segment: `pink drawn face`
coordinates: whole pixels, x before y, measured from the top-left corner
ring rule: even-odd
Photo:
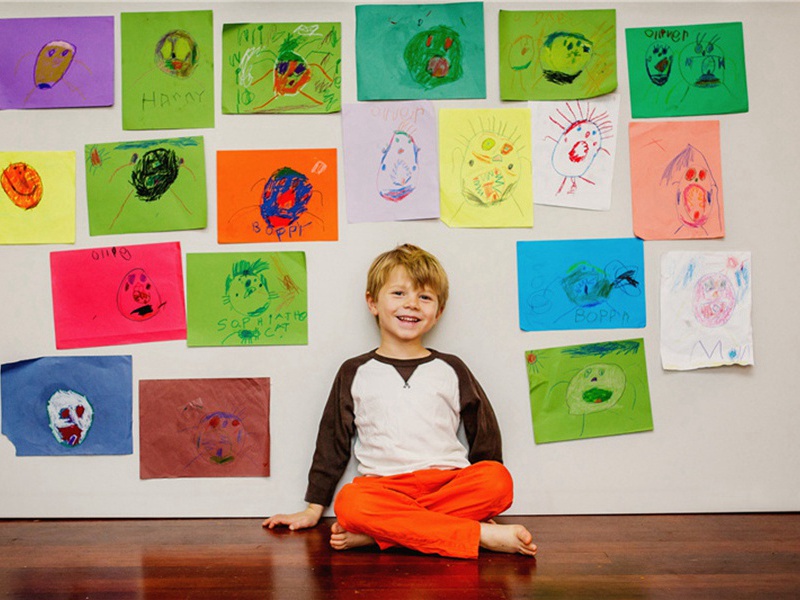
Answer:
[[[702,277],[695,286],[694,291],[693,305],[695,317],[700,324],[707,327],[719,327],[728,322],[736,305],[736,300],[734,292],[734,286],[727,276],[722,273],[711,273]]]
[[[122,315],[131,320],[138,321],[145,321],[155,316],[164,305],[157,288],[143,269],[137,268],[127,273],[120,284],[117,295],[117,305]]]
[[[712,199],[711,179],[706,165],[690,164],[685,170],[679,184],[677,202],[677,208],[678,216],[682,223],[692,227],[702,227],[707,221],[710,215]]]

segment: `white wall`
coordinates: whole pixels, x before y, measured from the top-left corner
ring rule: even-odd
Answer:
[[[12,443],[0,436],[0,517],[259,516],[301,508],[316,427],[333,376],[342,360],[378,345],[376,328],[362,301],[366,268],[374,255],[404,241],[420,244],[440,257],[451,277],[452,301],[428,345],[462,356],[488,391],[503,429],[506,461],[516,480],[516,499],[510,514],[624,513],[800,510],[800,404],[794,371],[800,361],[797,264],[799,205],[794,189],[800,131],[796,101],[800,87],[794,43],[800,12],[798,4],[690,3],[606,3],[603,7],[616,7],[621,115],[612,210],[600,213],[536,206],[534,229],[490,230],[450,229],[438,221],[348,225],[345,218],[343,177],[340,169],[340,241],[285,245],[216,245],[216,149],[314,147],[341,147],[340,116],[219,115],[219,68],[217,72],[217,118],[214,130],[175,131],[168,134],[205,136],[210,221],[208,230],[89,238],[82,157],[83,144],[163,136],[160,132],[122,131],[118,70],[116,107],[99,109],[0,111],[0,149],[77,151],[77,248],[181,240],[184,252],[304,250],[308,256],[310,344],[292,347],[187,348],[182,341],[64,351],[55,351],[48,253],[68,246],[0,246],[0,363],[56,354],[132,354],[134,379],[256,376],[272,377],[272,474],[271,478],[139,480],[137,385],[134,389],[134,454],[121,457],[15,457]],[[727,235],[723,240],[645,243],[648,326],[644,329],[531,333],[519,331],[516,301],[515,241],[632,235],[626,122],[630,119],[624,37],[625,27],[743,20],[751,112],[720,117]],[[542,445],[534,445],[523,356],[526,349],[644,336],[655,427],[654,432]],[[658,283],[660,255],[672,249],[752,250],[755,352],[756,366],[667,373],[660,368]],[[214,8],[217,67],[221,64],[220,29],[225,22],[341,21],[344,43],[343,102],[356,101],[353,3],[183,3],[157,5],[158,9]],[[556,9],[567,4],[485,3],[488,100],[440,102],[438,106],[498,107],[497,9]],[[112,3],[2,3],[2,17],[118,14],[156,9],[154,4]],[[568,8],[597,7],[570,2]]]

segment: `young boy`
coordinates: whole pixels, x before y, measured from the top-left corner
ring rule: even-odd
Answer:
[[[353,450],[361,475],[340,490],[333,507],[338,520],[333,524],[330,545],[339,551],[376,543],[382,550],[397,545],[426,553],[465,558],[477,558],[479,548],[531,556],[537,552],[530,533],[523,525],[502,525],[490,520],[511,506],[513,496],[511,475],[501,463],[501,438],[495,415],[481,387],[461,359],[426,348],[421,339],[433,328],[444,310],[448,295],[448,277],[436,257],[409,243],[377,256],[368,273],[366,301],[380,328],[380,346],[375,350],[344,362],[337,374],[321,420],[305,498],[309,506],[299,513],[274,515],[264,521],[263,527],[287,526],[293,530],[316,526],[350,459],[351,439],[356,436]],[[459,441],[456,433],[463,422],[468,448]]]

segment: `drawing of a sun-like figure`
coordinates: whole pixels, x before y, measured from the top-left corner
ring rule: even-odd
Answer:
[[[557,139],[549,135],[545,137],[555,143],[551,157],[552,168],[563,178],[556,193],[561,194],[569,180],[570,184],[565,193],[573,194],[577,191],[578,179],[594,186],[593,181],[586,176],[600,152],[610,156],[610,152],[603,145],[604,141],[612,137],[613,128],[612,119],[607,111],[600,112],[588,103],[582,104],[577,100],[574,104],[565,103],[563,108],[556,109],[548,118],[561,131]]]

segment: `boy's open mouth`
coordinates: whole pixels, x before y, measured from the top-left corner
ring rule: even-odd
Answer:
[[[404,322],[408,322],[413,323],[417,322],[421,319],[415,317],[407,316],[398,316],[397,318],[400,320]]]

